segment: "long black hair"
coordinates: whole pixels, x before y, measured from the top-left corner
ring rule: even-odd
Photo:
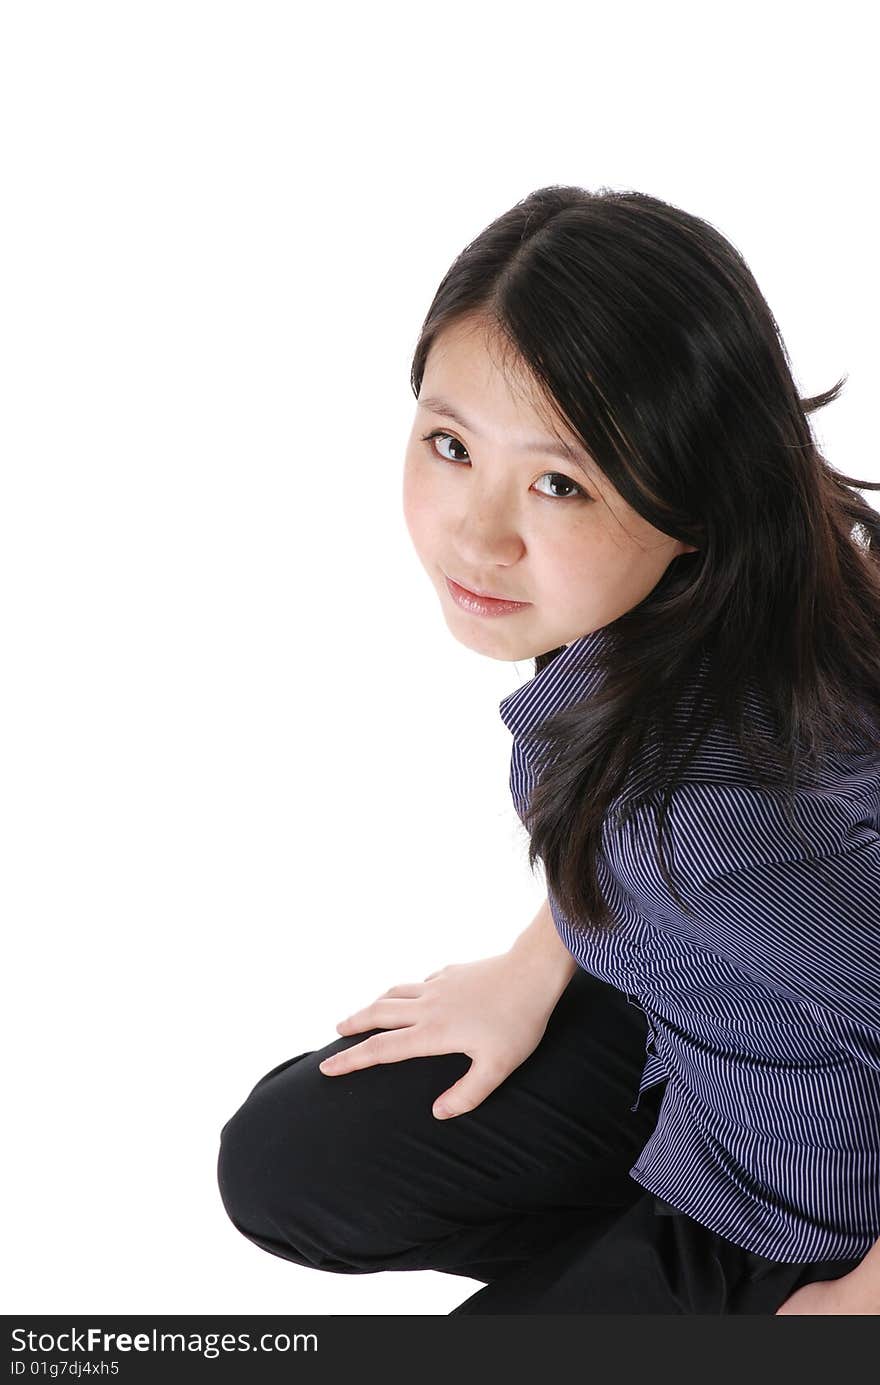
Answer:
[[[806,416],[837,398],[846,376],[821,395],[800,399],[779,327],[740,252],[709,222],[645,193],[553,185],[534,190],[487,226],[455,259],[439,285],[414,349],[410,383],[417,398],[431,345],[445,326],[465,318],[482,322],[502,351],[527,368],[549,409],[583,444],[616,491],[655,528],[697,549],[676,556],[646,598],[605,627],[604,679],[597,695],[558,712],[530,731],[542,768],[528,806],[529,866],[541,859],[548,885],[573,926],[613,927],[595,872],[604,824],[611,811],[630,819],[636,806],[662,799],[656,843],[661,868],[674,894],[660,841],[670,798],[714,720],[726,724],[759,783],[794,785],[827,752],[859,746],[880,752],[880,516],[856,491],[880,485],[835,473],[818,448]],[[556,648],[535,658],[536,675],[561,651]],[[696,668],[705,674],[692,698]]]

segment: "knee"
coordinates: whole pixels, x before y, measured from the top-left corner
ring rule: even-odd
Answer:
[[[217,1166],[217,1183],[223,1207],[233,1224],[246,1235],[264,1225],[260,1210],[260,1203],[265,1191],[260,1175],[256,1143],[257,1134],[250,1120],[249,1105],[247,1101],[226,1122],[221,1129]]]
[[[333,1253],[321,1228],[321,1219],[315,1216],[316,1198],[321,1196],[319,1186],[297,1155],[302,1153],[295,1141],[284,1140],[277,1126],[267,1125],[265,1112],[250,1097],[222,1127],[217,1162],[217,1179],[221,1202],[233,1226],[246,1238],[263,1250],[310,1268],[332,1268]]]
[[[275,1082],[263,1079],[221,1129],[216,1176],[224,1210],[238,1231],[262,1248],[307,1267],[353,1273],[381,1269],[387,1258],[405,1247],[390,1231],[380,1201],[371,1196],[369,1121],[347,1101],[340,1102],[339,1091],[316,1070],[323,1052],[314,1053],[308,1070]]]

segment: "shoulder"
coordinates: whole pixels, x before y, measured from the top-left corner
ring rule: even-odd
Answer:
[[[812,782],[797,784],[792,791],[782,786],[772,789],[749,782],[726,782],[705,777],[687,780],[673,788],[663,824],[663,839],[676,874],[695,881],[719,874],[839,856],[877,842],[880,829],[880,756],[830,762]],[[642,811],[642,828],[658,833],[664,794],[659,791]]]

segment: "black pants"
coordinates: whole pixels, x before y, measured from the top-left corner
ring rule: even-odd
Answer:
[[[263,1076],[222,1129],[217,1174],[224,1208],[237,1229],[262,1249],[306,1267],[344,1274],[430,1269],[466,1276],[484,1283],[455,1309],[452,1315],[523,1313],[772,1313],[797,1287],[812,1280],[837,1278],[855,1268],[858,1259],[797,1264],[771,1260],[737,1246],[641,1188],[627,1173],[654,1128],[664,1085],[645,1090],[635,1113],[630,1110],[644,1062],[647,1029],[644,1015],[626,996],[579,968],[561,998],[535,1051],[473,1111],[440,1122],[432,1114],[433,1100],[468,1069],[471,1059],[459,1053],[418,1057],[330,1078],[317,1070],[320,1060],[381,1030],[346,1036],[283,1062]]]

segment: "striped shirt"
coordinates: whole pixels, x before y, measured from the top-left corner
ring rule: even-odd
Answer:
[[[813,784],[795,790],[795,819],[807,843],[793,833],[775,799],[755,786],[732,738],[714,725],[672,796],[663,844],[678,891],[694,913],[682,912],[654,860],[655,811],[646,805],[626,827],[605,827],[597,877],[616,923],[612,930],[575,931],[548,890],[550,908],[559,934],[580,966],[625,993],[647,1019],[646,1059],[632,1110],[647,1087],[666,1082],[656,1127],[629,1172],[636,1183],[723,1237],[766,1258],[800,1263],[862,1257],[880,1237],[880,761],[876,752],[828,755]],[[509,788],[521,820],[536,776],[533,750],[519,742],[521,734],[562,708],[586,699],[601,677],[590,661],[605,639],[603,628],[578,639],[498,704],[501,717],[513,735]]]

